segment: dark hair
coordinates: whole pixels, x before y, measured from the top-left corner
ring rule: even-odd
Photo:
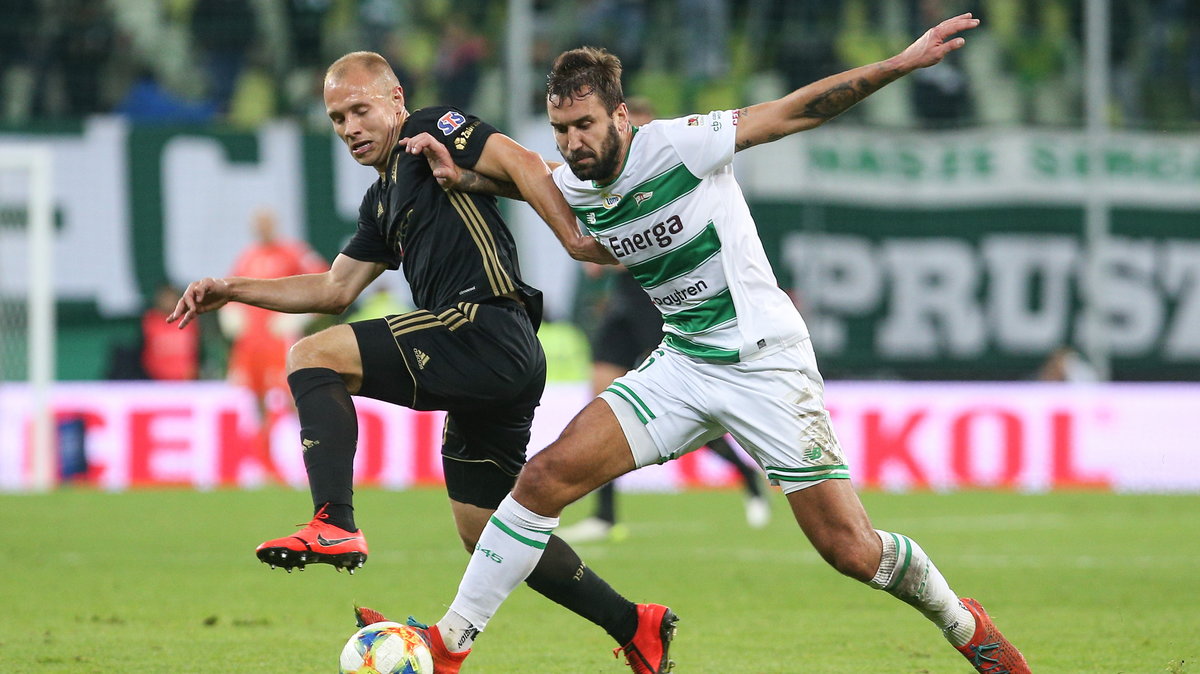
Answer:
[[[557,57],[547,78],[547,99],[555,106],[568,99],[580,99],[593,94],[597,95],[607,113],[611,114],[624,100],[621,78],[622,70],[620,59],[603,48],[585,46],[580,48],[564,52]]]

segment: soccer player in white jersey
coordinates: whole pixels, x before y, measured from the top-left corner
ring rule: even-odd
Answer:
[[[444,648],[437,673],[456,672],[474,640],[507,596],[534,568],[563,508],[603,484],[641,466],[674,459],[729,431],[783,490],[800,527],[822,557],[839,572],[907,602],[935,624],[980,673],[1029,672],[1025,659],[1001,634],[977,601],[958,597],[923,549],[905,535],[874,529],[851,483],[843,454],[823,404],[823,386],[803,320],[774,277],[730,165],[735,152],[819,126],[883,86],[916,69],[933,65],[965,41],[956,35],[979,24],[966,13],[940,23],[894,58],[830,76],[775,100],[750,107],[653,122],[636,129],[630,125],[621,87],[619,59],[602,49],[582,48],[560,54],[548,78],[547,108],[557,145],[566,163],[553,169],[554,180],[582,223],[632,273],[663,312],[664,342],[641,366],[622,377],[579,413],[555,442],[531,459],[484,531],[448,613],[425,634]],[[409,152],[424,152],[442,185],[513,193],[485,177],[452,167],[445,152],[419,138],[409,140]],[[633,671],[659,673],[672,667],[665,647],[661,653],[625,652]],[[675,617],[668,612],[651,624],[673,634]]]

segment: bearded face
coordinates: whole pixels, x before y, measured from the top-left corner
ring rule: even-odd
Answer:
[[[614,177],[618,169],[620,138],[615,123],[610,120],[607,125],[607,130],[600,144],[599,148],[594,150],[589,147],[582,147],[563,156],[569,167],[577,178],[584,180],[604,181]]]
[[[581,180],[591,180],[603,183],[616,178],[623,159],[623,143],[622,130],[628,130],[628,119],[625,105],[621,104],[610,114],[596,95],[586,94],[561,100],[547,98],[547,109],[557,148],[574,175]]]

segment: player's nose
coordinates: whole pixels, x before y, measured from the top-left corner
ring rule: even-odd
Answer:
[[[577,129],[569,129],[567,133],[567,150],[573,152],[583,148],[582,135]]]

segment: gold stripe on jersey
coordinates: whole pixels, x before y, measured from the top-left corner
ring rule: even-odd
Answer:
[[[511,284],[498,257],[491,233],[477,207],[471,199],[462,193],[452,191],[448,193],[452,204],[460,214],[479,250],[492,291],[494,295],[504,294],[512,290]]]
[[[486,275],[494,295],[499,296],[514,292],[516,288],[511,278],[504,268],[499,258],[493,236],[478,208],[471,199],[461,192],[451,190],[446,192],[451,203],[459,214],[480,251]]]
[[[466,195],[452,190],[447,192],[447,196],[462,220],[480,252],[485,272],[493,293],[499,293],[495,271],[496,267],[493,263],[494,255],[494,248],[488,246],[488,241],[480,237],[481,219],[476,219],[478,212],[473,202]]]

